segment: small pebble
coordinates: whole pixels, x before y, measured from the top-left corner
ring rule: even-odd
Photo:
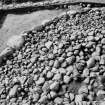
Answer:
[[[53,43],[50,41],[49,41],[45,43],[45,46],[49,49],[52,45]]]
[[[41,85],[44,84],[45,80],[45,78],[41,77],[39,77],[39,78],[36,82],[37,85]]]
[[[53,73],[49,71],[47,74],[47,78],[49,79],[53,77]]]
[[[59,66],[60,65],[58,60],[55,60],[54,64],[54,68],[58,68]]]

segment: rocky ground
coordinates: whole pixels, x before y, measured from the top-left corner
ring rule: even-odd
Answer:
[[[75,13],[75,11],[68,12],[68,14],[62,16],[53,20],[53,21],[46,25],[36,30],[31,31],[27,32],[27,34],[23,36],[16,36],[9,40],[7,44],[10,47],[4,51],[0,56],[3,60],[0,66],[0,104],[3,105],[105,105],[105,46],[105,10],[97,8],[92,8],[88,12],[80,13]],[[8,50],[8,53],[4,52]],[[10,56],[11,52],[13,54]],[[12,52],[13,50],[14,48],[14,52]],[[4,56],[6,53],[6,57]],[[90,9],[89,8],[84,9]]]
[[[61,10],[61,9],[59,10],[45,10],[35,11],[30,13],[18,14],[6,14],[8,15],[4,17],[4,23],[3,21],[1,25],[0,23],[1,28],[0,29],[0,53],[6,46],[6,42],[10,37],[14,35],[18,35],[24,31],[26,31],[33,28],[34,27],[35,27],[42,24],[43,22],[43,21],[52,19],[53,18],[57,16],[66,10]]]

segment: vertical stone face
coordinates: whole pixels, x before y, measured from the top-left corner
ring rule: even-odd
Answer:
[[[14,49],[19,49],[23,46],[24,42],[25,41],[23,36],[12,36],[7,42],[7,46],[8,46]]]

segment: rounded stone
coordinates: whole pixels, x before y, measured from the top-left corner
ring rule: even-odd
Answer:
[[[38,81],[36,81],[37,86],[38,85],[42,85],[43,83],[44,85],[45,79],[46,78],[40,77]]]
[[[83,101],[83,95],[81,94],[77,95],[75,97],[75,102],[79,102]]]
[[[58,90],[59,88],[59,82],[55,82],[57,81],[53,82],[50,86],[50,89],[53,90]]]
[[[49,79],[53,77],[53,73],[49,71],[48,70],[47,77]]]
[[[63,99],[59,97],[55,98],[54,102],[58,105],[61,105],[63,103]]]
[[[51,98],[55,98],[57,95],[57,93],[53,91],[50,92]]]
[[[71,78],[69,77],[71,76],[66,76],[65,74],[64,79],[64,81],[63,79],[64,83],[68,84],[69,83]]]

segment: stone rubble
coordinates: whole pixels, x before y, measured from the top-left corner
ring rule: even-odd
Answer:
[[[105,11],[98,9],[91,9],[86,12],[82,13],[83,12],[70,11],[63,15],[58,18],[53,19],[50,23],[44,26],[44,25],[36,29],[32,30],[28,32],[22,36],[15,36],[11,38],[8,42],[8,46],[0,55],[0,105],[12,105],[98,105],[95,103],[99,103],[99,105],[104,105],[105,103],[105,62]]]

